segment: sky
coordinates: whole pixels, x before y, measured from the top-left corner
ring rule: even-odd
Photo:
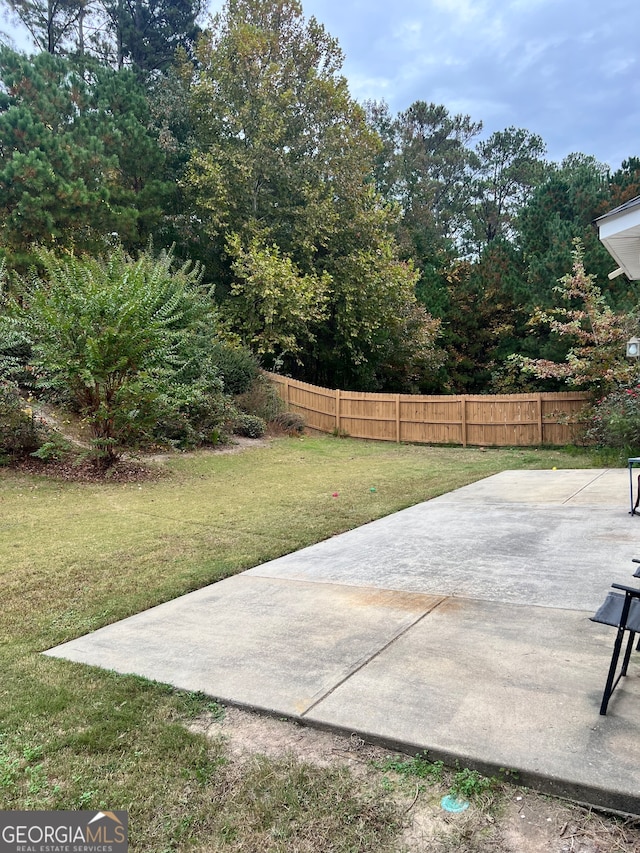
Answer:
[[[483,138],[513,125],[541,135],[547,146],[547,159],[558,162],[574,151],[592,155],[615,171],[628,156],[640,156],[640,0],[301,0],[305,17],[314,16],[339,43],[345,55],[343,70],[356,100],[385,100],[394,114],[409,107],[416,99],[445,105],[451,114],[461,113],[483,123]],[[212,0],[211,11],[220,10],[223,0]]]
[[[462,113],[484,124],[484,137],[513,125],[540,135],[546,143],[549,159],[558,162],[572,152],[591,154],[615,171],[627,157],[640,155],[640,0],[302,0],[305,17],[315,16],[338,41],[345,55],[344,71],[352,95],[358,100],[386,100],[394,114],[421,100],[445,105],[452,114]]]

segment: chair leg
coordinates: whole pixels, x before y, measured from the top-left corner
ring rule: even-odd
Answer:
[[[627,644],[626,648],[621,672],[621,676],[627,676],[627,670],[631,654],[633,648],[633,644],[635,637],[635,633],[630,631],[630,635]]]
[[[616,671],[624,634],[624,629],[619,628],[617,634],[615,642],[608,675],[602,700],[600,711],[600,715],[606,715],[608,704],[614,688],[614,682]]]

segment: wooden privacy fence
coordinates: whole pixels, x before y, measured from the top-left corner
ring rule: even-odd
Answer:
[[[586,406],[589,396],[586,392],[529,393],[506,395],[431,395],[385,394],[331,390],[273,374],[268,374],[289,409],[302,415],[308,428],[326,433],[338,433],[357,438],[413,443],[510,446],[564,445],[574,443],[576,436],[575,416]]]

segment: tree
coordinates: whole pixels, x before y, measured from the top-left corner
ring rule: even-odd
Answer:
[[[541,359],[521,358],[519,362],[521,370],[540,379],[561,379],[572,387],[589,390],[601,395],[623,383],[631,381],[633,369],[625,358],[625,342],[629,336],[629,318],[613,312],[606,302],[592,274],[586,273],[584,265],[584,249],[578,239],[573,241],[572,271],[561,278],[557,290],[564,305],[549,311],[538,310],[531,319],[531,324],[546,326],[557,336],[567,342],[568,352],[563,363]]]
[[[171,182],[163,181],[164,157],[148,125],[148,106],[143,92],[131,72],[116,72],[90,63],[78,68],[72,61],[42,53],[32,59],[0,47],[0,77],[5,91],[0,95],[0,240],[13,265],[29,265],[29,251],[34,244],[45,246],[73,246],[80,250],[97,251],[104,249],[104,237],[115,232],[130,250],[143,246],[163,222],[163,207],[169,204],[174,188]]]
[[[395,198],[394,191],[394,186],[396,179],[396,161],[398,154],[397,125],[397,119],[391,115],[388,104],[384,101],[365,100],[363,105],[368,125],[375,131],[379,140],[379,148],[373,159],[373,175],[378,192],[387,200],[391,201]]]
[[[162,253],[157,259],[144,252],[136,261],[117,248],[105,259],[82,259],[69,254],[61,259],[48,250],[40,250],[37,256],[44,277],[33,275],[24,282],[21,317],[32,342],[31,366],[41,386],[53,390],[76,406],[87,421],[92,433],[96,462],[107,468],[117,460],[120,448],[149,438],[158,419],[167,411],[161,392],[170,381],[176,382],[200,361],[199,338],[203,333],[210,337],[215,326],[212,304],[201,285],[201,272],[187,264],[175,269],[171,253]]]
[[[201,31],[197,21],[204,8],[204,0],[3,0],[13,18],[26,26],[37,49],[53,54],[67,56],[92,56],[119,70],[128,66],[145,76],[158,71],[164,71],[175,62],[178,48],[192,55],[196,39]]]
[[[190,94],[195,146],[187,177],[197,212],[208,235],[222,252],[227,233],[238,233],[245,247],[257,236],[267,245],[274,242],[306,271],[336,226],[335,201],[361,185],[368,176],[376,143],[374,134],[367,129],[361,108],[350,98],[345,79],[338,74],[343,57],[337,44],[314,19],[304,22],[297,0],[232,0],[214,20],[210,35],[199,43]]]
[[[374,192],[370,188],[368,205],[361,197],[341,217],[343,225],[335,234],[322,261],[322,269],[332,277],[327,319],[318,327],[315,341],[304,361],[309,381],[352,390],[413,390],[427,375],[439,369],[442,353],[435,347],[440,326],[415,299],[415,288],[419,275],[411,262],[400,260],[393,236],[393,214],[382,205]]]
[[[189,94],[195,146],[185,175],[195,216],[212,250],[210,269],[220,283],[219,290],[240,330],[246,332],[233,305],[233,293],[248,299],[246,262],[252,259],[251,275],[256,275],[255,260],[259,260],[263,273],[277,265],[294,293],[301,283],[331,282],[327,292],[326,312],[310,317],[310,324],[297,324],[300,337],[288,342],[284,368],[313,382],[379,385],[397,337],[410,331],[394,318],[406,317],[415,305],[413,269],[401,263],[392,237],[393,215],[370,185],[379,141],[366,123],[364,112],[351,97],[341,72],[342,54],[338,45],[313,18],[305,22],[298,0],[230,0],[197,48],[197,64],[192,68]],[[278,304],[292,306],[292,299],[280,290]],[[236,242],[233,255],[226,251],[231,234]],[[252,335],[259,347],[265,333],[254,331]]]
[[[192,55],[197,37],[201,31],[197,21],[203,10],[204,4],[201,0],[100,0],[100,5],[106,15],[109,25],[108,37],[102,39],[101,51],[120,70],[128,64],[145,75],[159,71],[164,71],[175,62],[178,48]]]
[[[521,278],[524,274],[522,261],[516,249],[506,240],[496,239],[485,248],[479,258],[473,262],[459,262],[451,266],[447,274],[448,305],[444,320],[441,344],[447,353],[445,368],[447,389],[456,393],[483,393],[491,386],[494,375],[499,374],[506,359],[521,346],[528,315],[513,297]]]
[[[43,53],[32,60],[6,49],[0,49],[0,71],[6,92],[0,97],[0,133],[3,143],[0,153],[0,199],[2,244],[14,258],[21,260],[35,242],[50,246],[56,240],[84,239],[91,244],[95,232],[102,233],[108,193],[100,177],[115,164],[105,156],[104,148],[97,139],[82,139],[77,132],[77,103],[85,89],[81,76],[71,70],[64,60]]]
[[[478,166],[472,189],[473,203],[470,216],[468,241],[470,248],[477,250],[500,236],[510,239],[514,236],[514,221],[532,191],[544,178],[547,168],[543,158],[547,149],[541,137],[526,130],[510,127],[503,131],[493,133],[488,139],[479,143],[476,147]]]
[[[29,32],[35,44],[38,48],[51,54],[64,53],[73,43],[77,25],[83,14],[86,5],[84,0],[4,0],[13,16],[21,22]]]
[[[396,123],[398,150],[394,171],[394,191],[403,211],[403,222],[409,232],[431,231],[434,239],[454,241],[459,231],[461,215],[468,206],[470,170],[475,163],[475,156],[468,146],[471,140],[481,132],[482,124],[471,120],[469,116],[461,115],[452,116],[444,106],[417,100],[409,109],[399,114]]]
[[[227,310],[244,343],[261,357],[266,358],[270,368],[285,359],[298,361],[304,344],[314,340],[313,328],[325,317],[327,299],[331,281],[327,273],[318,276],[314,274],[302,275],[290,258],[282,255],[277,245],[263,247],[255,240],[246,250],[242,248],[238,235],[231,235],[228,241],[229,254],[234,258],[232,269],[235,277],[227,303]]]
[[[610,201],[612,209],[640,195],[640,158],[632,156],[622,162],[620,169],[611,175],[609,185],[611,196]]]
[[[371,102],[366,104],[369,122],[382,138],[382,150],[377,159],[375,172],[377,185],[385,200],[398,204],[401,212],[395,231],[402,257],[413,260],[421,273],[417,288],[418,297],[430,312],[442,317],[446,312],[446,271],[456,257],[456,246],[469,202],[469,183],[476,157],[468,145],[481,130],[482,125],[463,115],[452,116],[444,106],[418,101],[394,119],[390,115],[386,104]]]
[[[595,217],[610,209],[610,196],[607,167],[591,156],[572,154],[565,158],[561,164],[552,166],[546,180],[534,189],[528,201],[521,210],[517,221],[518,241],[526,261],[527,271],[519,297],[528,307],[539,306],[550,307],[554,304],[557,292],[556,283],[573,262],[572,249],[574,239],[579,239],[583,248],[583,258],[586,271],[603,279],[611,269],[611,259],[602,245],[592,224]],[[613,304],[626,300],[626,280],[610,282],[607,295]]]

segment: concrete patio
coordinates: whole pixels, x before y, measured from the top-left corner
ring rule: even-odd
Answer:
[[[630,517],[628,471],[617,469],[505,472],[258,567],[54,648],[45,654],[148,678],[311,725],[349,733],[404,751],[428,751],[429,757],[474,767],[490,775],[507,769],[522,784],[604,808],[640,815],[640,655],[633,653],[629,673],[613,695],[606,718],[598,713],[616,630],[589,621],[613,582],[633,583],[631,558],[640,555],[640,517]]]

